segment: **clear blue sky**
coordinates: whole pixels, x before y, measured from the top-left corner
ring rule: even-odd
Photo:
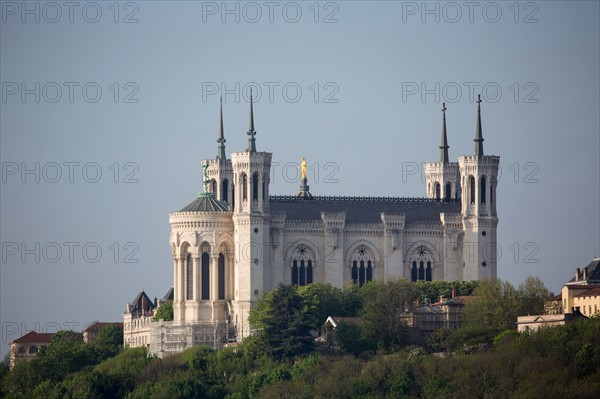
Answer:
[[[143,288],[151,297],[163,295],[172,284],[172,262],[168,241],[168,213],[182,208],[201,191],[201,159],[215,157],[219,95],[223,95],[227,153],[246,148],[249,86],[261,87],[255,107],[257,149],[273,152],[272,194],[295,194],[298,184],[293,164],[306,157],[312,194],[425,196],[423,176],[405,173],[439,158],[442,101],[446,101],[450,158],[473,153],[476,109],[472,94],[483,92],[482,112],[485,153],[501,155],[502,176],[498,188],[499,277],[517,284],[529,275],[537,275],[556,293],[576,269],[600,254],[599,168],[599,85],[600,14],[598,2],[478,2],[470,9],[462,3],[406,2],[277,2],[235,3],[182,1],[95,2],[77,2],[70,8],[60,3],[2,1],[1,42],[1,212],[0,319],[2,330],[1,354],[8,350],[7,342],[34,328],[54,331],[56,326],[81,328],[92,320],[120,321],[126,304]]]

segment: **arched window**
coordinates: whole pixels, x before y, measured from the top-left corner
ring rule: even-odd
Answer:
[[[242,198],[245,202],[247,200],[248,184],[247,180],[247,176],[244,172],[241,177],[242,183]]]
[[[306,285],[306,271],[305,262],[302,258],[302,260],[300,260],[299,274],[299,279],[298,283],[301,287],[302,286]]]
[[[186,260],[186,299],[189,300],[193,299],[193,261],[192,254],[188,252]]]
[[[295,258],[293,261],[292,268],[292,285],[298,285],[298,280],[299,282],[298,275],[298,262]]]
[[[29,347],[29,354],[34,354],[38,352],[38,347],[34,345],[33,345]]]
[[[24,346],[20,346],[22,347],[19,347],[18,352],[19,354],[23,354],[26,353],[26,348]]]
[[[307,285],[313,283],[313,262],[312,257],[305,245],[301,245],[296,251],[294,257],[292,261],[292,285],[297,285],[302,286]]]
[[[351,273],[353,282],[361,286],[367,282],[372,281],[373,277],[374,259],[369,249],[365,245],[360,245],[354,252],[351,258]]]
[[[210,299],[210,257],[208,253],[204,252],[201,259],[201,269],[202,283],[201,288],[202,286],[201,299],[206,300]]]
[[[218,259],[218,299],[220,300],[224,300],[225,298],[225,259],[224,255],[220,252]]]
[[[362,286],[365,282],[365,264],[364,260],[360,260],[359,263],[360,265],[358,269],[358,281],[360,286]]]
[[[431,261],[427,261],[427,264],[425,272],[425,281],[432,281],[432,276]]]
[[[435,199],[439,201],[441,197],[441,190],[440,185],[439,183],[435,183]]]
[[[228,203],[229,203],[228,198],[228,179],[224,179],[222,182],[221,199],[223,202]]]
[[[451,198],[452,187],[450,182],[447,182],[445,188],[445,201],[449,201],[453,198]]]
[[[259,177],[258,173],[255,172],[252,177],[252,197],[253,201],[258,201],[259,191]]]
[[[231,189],[232,193],[231,200],[231,207],[234,208],[235,206],[235,187],[234,183],[232,183],[232,187]]]
[[[433,266],[432,259],[429,252],[425,246],[421,246],[416,249],[415,253],[412,257],[411,268],[410,266],[411,280],[412,282],[419,281],[432,281],[433,273]]]
[[[470,176],[469,178],[470,190],[470,203],[473,204],[475,203],[475,180],[473,176]]]
[[[211,190],[212,194],[213,192],[216,196],[217,192],[217,183],[215,179],[212,179],[210,183]]]
[[[480,200],[481,204],[485,204],[486,202],[486,177],[484,176],[482,176],[480,180]]]

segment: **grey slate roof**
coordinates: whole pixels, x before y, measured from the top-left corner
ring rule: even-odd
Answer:
[[[163,300],[174,300],[174,287],[170,287],[169,289],[163,298]]]
[[[415,222],[431,222],[440,221],[440,213],[461,213],[461,201],[443,202],[422,198],[378,197],[341,197],[315,196],[312,200],[302,199],[291,196],[270,196],[270,210],[271,214],[278,212],[286,212],[286,219],[297,220],[321,220],[321,212],[346,212],[346,223],[381,223],[381,213],[395,214],[406,213],[406,223]]]
[[[584,268],[580,270],[579,277],[577,283],[581,283],[586,282],[589,284],[600,284],[600,258],[595,259],[591,262]],[[568,283],[576,283],[575,277],[573,277]],[[584,273],[584,269],[586,270],[586,278],[584,281],[583,277]]]
[[[223,202],[216,199],[213,193],[203,192],[192,202],[182,209],[180,212],[229,212],[229,206]]]
[[[148,311],[155,308],[155,304],[153,302],[143,290],[134,298],[135,299],[131,303],[133,306],[131,313],[140,314]]]

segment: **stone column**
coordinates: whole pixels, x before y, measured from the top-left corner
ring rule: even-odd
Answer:
[[[258,208],[261,212],[262,214],[263,207],[262,190],[264,177],[263,177],[262,173],[260,173],[256,176],[258,177],[257,191],[258,204]]]
[[[324,251],[319,260],[325,269],[323,274],[325,283],[329,283],[333,286],[339,288],[343,288],[344,284],[344,231],[346,214],[343,212],[338,213],[322,212],[321,217],[324,227]]]
[[[184,263],[180,255],[175,255],[174,258],[174,321],[182,321],[184,317],[183,287],[182,284],[183,275],[181,266]]]
[[[462,225],[461,214],[455,213],[440,213],[440,219],[442,226],[443,236],[442,243],[442,247],[439,252],[440,257],[439,262],[436,262],[436,268],[443,267],[442,279],[448,281],[454,281],[463,279],[463,271],[461,253],[458,245],[459,238],[462,233]]]
[[[179,258],[179,265],[178,269],[179,271],[178,275],[179,287],[179,302],[184,303],[186,297],[185,284],[186,280],[185,279],[185,266],[187,258],[188,257],[183,257],[183,256]]]
[[[179,299],[180,293],[179,295],[178,278],[178,265],[179,259],[177,255],[173,255],[172,260],[173,258],[173,274],[174,294],[174,302],[176,303]]]
[[[209,298],[211,302],[212,311],[211,320],[214,321],[218,318],[218,314],[217,305],[216,301],[218,300],[218,252],[214,250],[211,256],[211,263],[209,269]]]
[[[401,213],[397,215],[389,214],[382,212],[380,216],[383,223],[384,243],[384,252],[381,264],[375,267],[383,267],[383,272],[381,277],[386,281],[394,280],[404,277],[404,270],[403,247],[403,242],[405,219],[405,214]]]

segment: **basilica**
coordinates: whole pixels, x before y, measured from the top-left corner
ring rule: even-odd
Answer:
[[[226,155],[222,102],[221,104],[216,158],[202,161],[204,192],[180,210],[169,215],[171,230],[169,239],[173,260],[173,293],[174,321],[150,323],[149,351],[160,356],[180,351],[191,345],[203,344],[217,348],[229,342],[239,341],[252,333],[248,320],[249,310],[262,293],[273,290],[279,283],[301,285],[319,282],[341,287],[350,282],[361,285],[371,280],[390,280],[402,278],[412,281],[490,279],[497,275],[496,248],[497,232],[496,192],[499,156],[484,154],[481,115],[481,98],[477,102],[474,154],[460,156],[457,163],[449,161],[446,125],[446,106],[442,107],[442,129],[439,161],[425,164],[426,198],[390,197],[347,197],[314,195],[310,192],[303,159],[301,184],[296,195],[270,195],[271,152],[257,151],[253,104],[251,95],[247,149]]]

